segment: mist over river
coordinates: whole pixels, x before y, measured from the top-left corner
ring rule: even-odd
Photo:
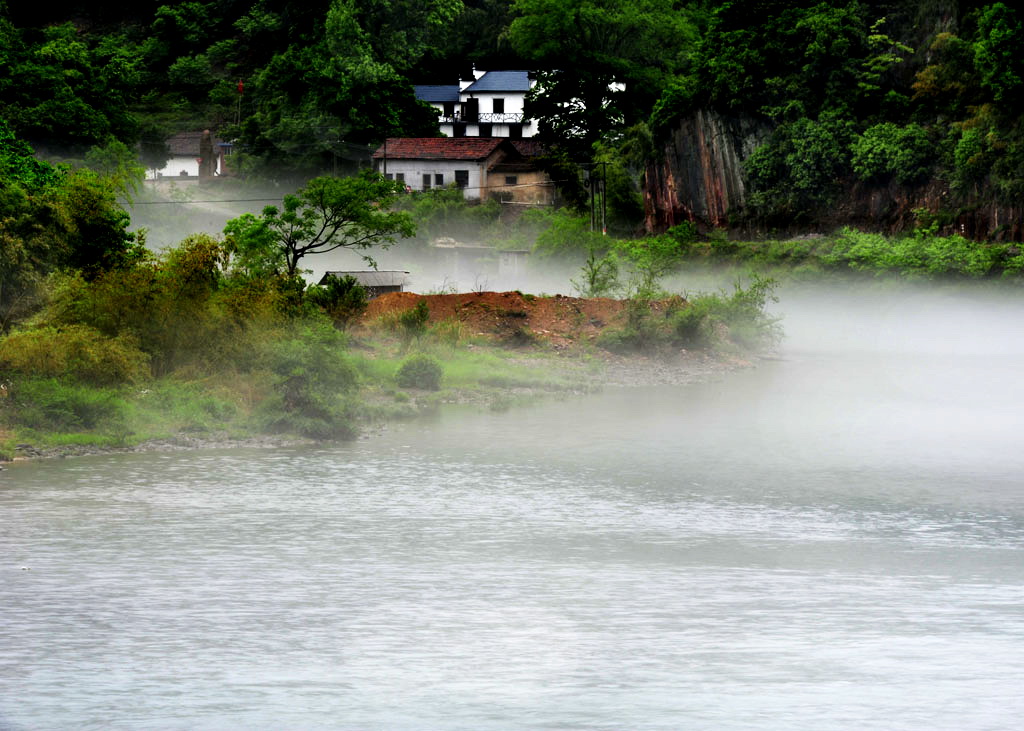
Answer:
[[[0,474],[0,729],[889,729],[1019,729],[1024,713],[1024,381],[1024,299],[1020,292],[832,286],[783,291],[778,306],[787,335],[778,358],[701,385],[620,389],[498,413],[453,408],[364,441],[325,448],[113,455],[13,464]]]

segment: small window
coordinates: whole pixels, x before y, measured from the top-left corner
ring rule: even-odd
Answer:
[[[504,113],[504,98],[493,98],[493,113]]]
[[[434,182],[436,187],[444,187],[444,174],[435,174],[434,178]]]
[[[458,188],[467,188],[469,184],[469,170],[454,170],[455,178],[455,183]]]
[[[519,123],[510,123],[509,126],[509,135],[508,135],[510,139],[523,139],[523,125]]]
[[[518,185],[517,176],[513,175],[505,176],[505,185]]]
[[[422,174],[422,190],[429,190],[431,187],[431,174]]]
[[[404,173],[396,173],[395,176],[395,180],[398,182],[403,182],[405,181],[405,177]]]
[[[493,137],[493,125],[490,123],[480,123],[478,126],[478,137]]]
[[[389,173],[386,173],[385,176],[387,180],[393,180],[394,178],[393,174]]]
[[[444,117],[449,118],[454,117],[455,113],[455,102],[443,102],[443,113]]]

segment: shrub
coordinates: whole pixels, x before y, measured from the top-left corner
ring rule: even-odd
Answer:
[[[674,339],[680,344],[692,347],[711,347],[719,344],[723,337],[744,348],[757,349],[775,344],[781,336],[778,319],[767,314],[765,308],[768,302],[776,300],[774,293],[775,281],[768,278],[755,277],[745,289],[738,281],[732,293],[721,292],[695,295],[689,299],[687,306],[672,313],[670,317]]]
[[[671,315],[670,320],[674,338],[679,344],[690,347],[706,347],[712,343],[713,329],[713,323],[710,314],[721,299],[718,295],[703,295],[695,297],[684,307],[676,311]]]
[[[581,297],[611,297],[620,289],[618,259],[614,251],[598,258],[594,249],[591,249],[587,259],[580,271],[579,279],[571,279],[570,282]]]
[[[743,163],[751,188],[750,201],[751,209],[758,215],[771,219],[781,217],[785,219],[806,215],[814,209],[832,202],[838,190],[837,182],[848,169],[849,159],[848,147],[852,132],[852,122],[842,113],[822,113],[817,120],[802,117],[780,125],[774,130],[770,139],[752,152]]]
[[[128,336],[109,337],[86,325],[71,325],[62,328],[48,327],[15,333],[0,342],[0,364],[10,371],[26,375],[50,377],[65,377],[96,385],[109,385],[140,382],[150,376],[149,357],[139,349],[136,338]]]
[[[433,339],[440,343],[454,347],[459,345],[467,336],[467,329],[464,323],[453,317],[449,317],[434,324],[429,331]]]
[[[856,174],[863,180],[891,177],[902,184],[917,181],[928,172],[934,153],[934,148],[925,129],[915,123],[903,127],[887,122],[870,127],[851,144],[852,166]]]
[[[337,326],[344,328],[349,322],[363,313],[368,307],[368,295],[366,289],[359,284],[355,277],[348,275],[340,278],[336,277],[329,278],[326,285],[320,286],[312,286],[307,289],[306,295],[310,302],[323,309],[333,320]]]
[[[403,388],[413,388],[436,391],[440,389],[443,370],[439,362],[434,358],[425,354],[416,354],[406,359],[396,374],[396,383]]]
[[[661,328],[663,321],[659,321],[651,310],[651,299],[638,295],[628,300],[626,309],[627,321],[624,327],[605,330],[597,339],[597,344],[606,349],[613,351],[636,351],[648,349],[662,341],[664,337]]]
[[[589,220],[566,209],[557,209],[547,213],[546,226],[537,236],[533,251],[540,256],[550,256],[577,255],[604,247],[608,241],[600,232],[592,231]]]
[[[343,396],[355,387],[359,376],[344,352],[344,337],[326,323],[313,323],[305,326],[294,338],[274,343],[268,348],[265,357],[267,367],[275,376],[274,394],[260,406],[264,428],[269,431],[297,433],[312,438],[349,438],[355,434],[351,424],[351,408]]]
[[[429,309],[425,300],[420,299],[414,307],[404,311],[398,315],[398,323],[402,332],[403,338],[407,343],[414,339],[423,335],[426,331],[427,322],[429,321]]]
[[[127,405],[113,390],[96,388],[80,384],[68,383],[52,378],[16,380],[10,387],[10,393],[3,406],[8,415],[8,422],[33,429],[52,431],[79,431],[83,429],[105,428],[123,432]]]

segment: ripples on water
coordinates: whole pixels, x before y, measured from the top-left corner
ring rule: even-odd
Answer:
[[[13,466],[0,476],[0,585],[0,729],[519,728],[1012,729],[1024,715],[1024,499],[1016,432],[1005,433],[1018,393],[1004,374],[1011,364],[968,367],[957,357],[921,361],[837,359],[797,338],[788,360],[697,388],[624,391],[496,415],[446,412],[434,423],[405,425],[376,440],[332,449],[114,456]],[[999,394],[976,385],[1001,383]]]

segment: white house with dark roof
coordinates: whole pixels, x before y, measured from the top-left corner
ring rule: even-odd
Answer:
[[[525,96],[535,83],[526,70],[473,71],[473,80],[463,80],[457,85],[421,85],[413,87],[417,98],[438,108],[441,133],[451,137],[504,137],[514,139],[531,137],[536,134],[536,122],[524,116]]]

